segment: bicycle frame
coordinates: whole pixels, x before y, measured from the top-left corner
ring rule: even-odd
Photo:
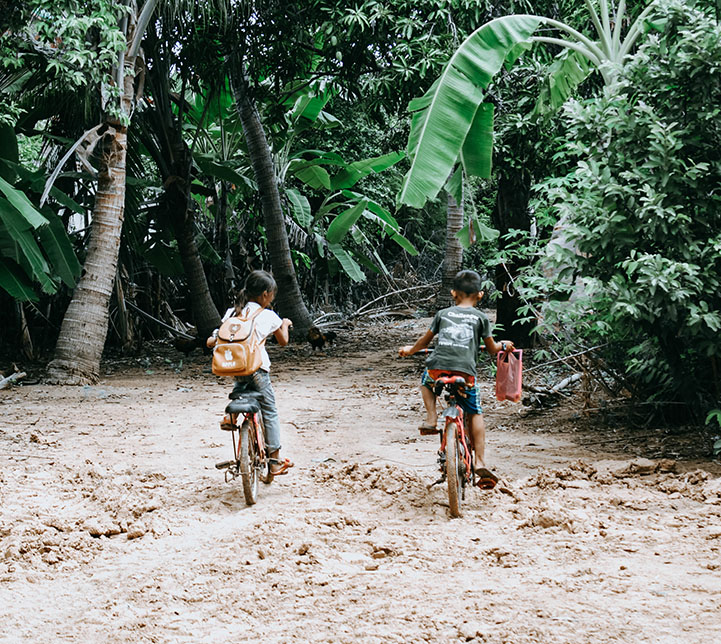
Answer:
[[[240,458],[240,450],[241,446],[239,440],[236,441],[236,433],[245,421],[249,421],[253,429],[253,440],[256,442],[257,452],[260,456],[261,464],[265,464],[265,450],[264,435],[262,429],[262,424],[259,411],[254,413],[247,413],[243,414],[243,419],[240,424],[237,422],[239,414],[231,414],[231,422],[234,427],[232,432],[233,452],[238,461]]]
[[[463,482],[465,488],[465,483],[473,480],[472,451],[473,453],[472,438],[466,426],[466,416],[456,397],[461,395],[466,384],[465,379],[460,376],[440,376],[435,383],[434,392],[438,397],[445,389],[447,392],[446,397],[448,405],[441,415],[445,419],[444,428],[440,435],[440,443],[439,454],[445,454],[449,425],[456,425],[458,439],[463,449],[463,460],[465,468],[465,478]]]

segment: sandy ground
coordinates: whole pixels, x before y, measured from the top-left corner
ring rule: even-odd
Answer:
[[[422,409],[417,389],[421,359],[395,359],[395,347],[420,335],[422,322],[396,322],[388,335],[368,327],[343,336],[325,355],[310,355],[306,347],[270,348],[286,454],[297,464],[290,473],[261,488],[257,505],[246,507],[239,481],[227,484],[214,464],[230,457],[229,435],[218,428],[229,386],[209,373],[207,359],[198,354],[188,359],[170,350],[140,360],[112,363],[98,386],[75,388],[29,385],[0,392],[0,642],[480,642],[497,644],[614,642],[721,643],[721,470],[717,463],[681,458],[666,460],[640,439],[622,442],[577,420],[572,408],[522,417],[519,405],[492,401],[490,380],[483,395],[489,427],[488,462],[503,476],[506,491],[468,492],[462,519],[449,519],[445,488],[434,486],[436,438],[416,435]]]

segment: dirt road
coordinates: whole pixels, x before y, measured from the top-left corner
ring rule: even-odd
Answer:
[[[488,462],[503,476],[507,493],[473,491],[466,497],[464,518],[450,520],[443,486],[427,487],[436,477],[436,437],[418,437],[420,360],[395,358],[395,347],[418,337],[422,322],[399,322],[386,336],[371,328],[349,334],[324,355],[310,355],[305,347],[272,348],[273,373],[283,429],[283,454],[296,461],[291,473],[260,489],[258,504],[247,508],[238,482],[226,485],[213,463],[229,458],[228,435],[217,428],[229,387],[210,374],[202,356],[180,363],[180,353],[114,364],[96,387],[70,388],[33,385],[0,392],[0,642],[455,642],[573,644],[589,642],[721,643],[721,471],[717,464],[679,460],[635,461],[631,455],[600,453],[567,414],[560,432],[553,415],[522,419],[517,405],[491,402],[491,383],[486,383],[484,399],[489,427]]]

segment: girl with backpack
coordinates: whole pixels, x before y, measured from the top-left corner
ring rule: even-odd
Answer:
[[[232,398],[246,390],[253,390],[261,393],[260,405],[262,412],[267,454],[271,462],[270,472],[273,476],[285,474],[294,465],[288,458],[280,460],[280,426],[274,391],[270,379],[270,360],[265,347],[265,341],[272,333],[280,346],[287,346],[289,339],[289,329],[292,325],[291,320],[286,318],[281,319],[274,311],[268,308],[275,298],[277,291],[277,285],[274,279],[268,272],[261,270],[254,270],[247,276],[243,290],[236,297],[235,306],[227,310],[223,317],[223,322],[232,318],[239,318],[243,320],[252,320],[252,343],[259,348],[259,368],[248,375],[234,376],[235,384],[230,396]],[[215,347],[218,340],[218,329],[208,339],[206,344],[210,348]],[[230,422],[230,418],[226,418],[223,422]],[[223,326],[221,326],[221,340]]]

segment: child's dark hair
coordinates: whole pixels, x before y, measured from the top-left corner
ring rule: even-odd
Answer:
[[[481,291],[482,287],[481,277],[476,271],[470,270],[461,270],[454,276],[453,286],[454,290],[459,291],[467,295],[470,295]]]
[[[244,287],[236,296],[235,302],[236,314],[239,314],[249,301],[258,297],[267,291],[272,292],[278,291],[276,282],[271,274],[263,270],[253,270],[247,277],[245,281]]]

